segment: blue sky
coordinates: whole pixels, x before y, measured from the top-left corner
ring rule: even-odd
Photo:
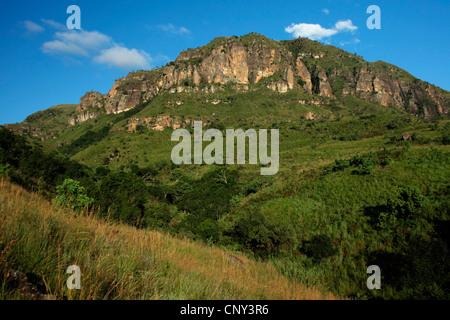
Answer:
[[[363,56],[368,61],[382,60],[399,66],[422,79],[450,91],[450,18],[450,1],[382,0],[266,1],[146,1],[142,0],[100,1],[73,0],[69,1],[25,1],[18,0],[2,3],[0,25],[0,124],[19,122],[32,113],[61,103],[77,103],[86,91],[94,90],[105,94],[111,88],[116,78],[123,77],[130,71],[157,67],[175,59],[180,51],[204,45],[219,36],[243,35],[254,31],[276,40],[292,39],[300,34]],[[66,13],[67,6],[75,4],[81,8],[81,31],[68,31],[66,21],[70,15]],[[369,16],[366,12],[368,5],[378,5],[381,9],[381,30],[369,30],[365,24]]]

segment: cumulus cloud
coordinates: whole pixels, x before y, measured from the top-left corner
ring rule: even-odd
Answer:
[[[189,34],[190,32],[191,31],[182,26],[180,27],[174,25],[170,23],[163,25],[159,25],[158,28],[169,33],[170,33],[178,35],[185,34]]]
[[[329,9],[325,8],[321,10],[323,11],[322,12],[327,15],[330,13]]]
[[[142,50],[130,49],[119,46],[114,46],[114,47],[107,49],[102,50],[99,56],[95,57],[94,61],[98,63],[105,64],[111,67],[117,67],[123,69],[148,69],[150,66],[151,56]]]
[[[61,24],[52,20],[41,19],[42,22],[56,30],[51,41],[44,42],[41,47],[42,52],[51,55],[57,55],[61,57],[65,60],[74,61],[79,58],[89,59],[97,63],[126,70],[137,69],[149,69],[150,65],[153,60],[149,54],[142,50],[128,48],[115,42],[111,37],[98,31],[76,30],[69,30]]]
[[[39,33],[44,31],[45,29],[41,26],[31,21],[27,20],[28,21],[24,21],[23,24],[26,31],[30,33]]]
[[[83,30],[77,31],[73,30],[75,31],[57,32],[55,33],[55,37],[60,40],[64,42],[74,44],[83,48],[88,49],[97,49],[109,44],[112,43],[112,39],[108,36],[97,31],[85,31]]]
[[[77,45],[72,43],[67,43],[59,40],[55,40],[53,41],[45,42],[42,46],[42,51],[47,54],[69,54],[83,56],[89,56],[88,51]]]
[[[292,23],[291,26],[285,28],[285,31],[292,34],[295,38],[302,37],[306,37],[313,40],[319,40],[325,37],[329,37],[336,34],[339,31],[332,29],[327,29],[318,24],[310,24],[304,23],[296,24]]]
[[[42,46],[42,52],[49,54],[56,54],[61,53],[78,55],[83,56],[88,56],[90,51],[95,50],[99,50],[107,45],[112,43],[112,39],[108,36],[96,31],[87,31],[83,30],[79,31],[73,30],[72,31],[56,32],[54,36],[56,40],[45,42]]]
[[[311,24],[305,23],[295,24],[293,23],[289,26],[285,28],[285,31],[292,34],[294,38],[305,37],[314,40],[320,40],[324,38],[330,37],[340,32],[353,31],[359,29],[355,26],[354,26],[351,20],[341,20],[335,24],[334,28],[328,29],[323,27],[319,24]]]
[[[60,23],[50,19],[46,19],[42,18],[41,21],[42,22],[47,25],[56,29],[59,29],[63,30],[68,28],[64,25]]]
[[[354,26],[351,20],[341,20],[343,21],[338,21],[335,25],[335,29],[338,31],[354,31],[358,29],[356,26]]]

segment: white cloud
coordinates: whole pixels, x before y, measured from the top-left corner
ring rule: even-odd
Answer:
[[[41,49],[44,53],[54,55],[59,55],[66,59],[76,56],[88,58],[97,63],[128,70],[137,69],[149,69],[152,59],[149,54],[142,50],[134,49],[129,49],[122,45],[118,44],[109,36],[97,31],[75,30],[67,30],[63,31],[60,24],[51,20],[41,20],[45,23],[59,30],[54,33],[54,40],[43,43]]]
[[[330,13],[329,9],[325,8],[321,10],[323,11],[322,12],[327,15]]]
[[[96,31],[86,31],[82,30],[80,31],[72,30],[74,31],[56,32],[55,35],[56,40],[45,42],[42,47],[42,52],[49,54],[59,54],[57,53],[71,54],[83,56],[88,56],[90,51],[99,50],[112,43],[112,39],[108,36]]]
[[[64,25],[60,23],[50,19],[46,19],[42,18],[41,21],[47,25],[56,29],[60,29],[64,30],[65,28],[67,31],[67,27]]]
[[[55,37],[60,40],[66,43],[71,43],[86,49],[97,49],[105,46],[113,42],[110,37],[97,31],[86,31],[82,30],[78,31],[73,30],[75,31],[57,32],[55,33]]]
[[[318,24],[310,24],[304,23],[296,24],[292,23],[291,26],[285,28],[285,31],[292,34],[295,38],[302,37],[306,37],[313,40],[319,40],[325,37],[329,37],[336,34],[338,31],[331,29],[327,29]]]
[[[323,27],[319,24],[311,24],[305,23],[295,24],[293,23],[289,26],[285,28],[285,31],[292,34],[294,38],[305,37],[314,40],[320,40],[324,38],[330,37],[340,32],[350,31],[354,31],[358,29],[358,27],[354,26],[351,20],[342,20],[338,21],[332,29],[328,29]]]
[[[41,50],[45,53],[48,54],[69,54],[83,56],[88,56],[88,51],[77,45],[72,43],[67,43],[59,40],[55,40],[53,41],[45,42],[42,46]]]
[[[142,50],[133,49],[129,49],[124,47],[118,46],[114,46],[114,47],[107,49],[101,51],[100,55],[94,58],[94,61],[98,63],[105,64],[111,67],[117,67],[123,69],[148,69],[150,66],[151,58],[149,54]]]
[[[174,25],[170,23],[163,25],[159,25],[158,28],[164,31],[174,34],[178,35],[185,34],[189,34],[190,32],[191,31],[182,26],[180,27]]]
[[[354,31],[358,29],[358,27],[354,26],[351,20],[341,20],[343,21],[338,21],[335,25],[335,29],[339,31]]]
[[[41,26],[31,21],[28,20],[23,22],[25,28],[27,32],[32,33],[39,33],[44,31],[45,29]]]

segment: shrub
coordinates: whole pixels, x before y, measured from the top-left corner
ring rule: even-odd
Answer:
[[[208,218],[206,219],[200,223],[196,229],[196,234],[200,236],[204,241],[208,241],[210,243],[216,242],[219,238],[219,230],[217,221],[216,221],[212,219]]]
[[[387,201],[387,207],[389,212],[391,212],[400,218],[406,219],[418,214],[424,206],[425,198],[417,187],[409,187],[405,188],[397,189],[396,194]]]
[[[71,179],[65,179],[62,185],[57,186],[56,189],[57,196],[53,197],[53,205],[57,206],[71,209],[79,212],[93,204],[94,200],[86,195],[85,187],[81,186],[79,182]]]
[[[354,171],[352,172],[355,174],[363,175],[370,174],[373,170],[375,166],[379,164],[379,159],[372,154],[370,153],[366,155],[362,157],[362,156],[357,155],[350,160],[351,165],[356,167]]]
[[[326,258],[333,256],[337,253],[337,249],[333,247],[332,240],[328,236],[324,235],[319,235],[314,237],[309,241],[304,244],[305,254],[310,257],[315,261],[319,261]]]
[[[386,230],[400,225],[404,225],[419,218],[418,216],[424,206],[426,199],[421,193],[419,189],[415,187],[408,187],[404,188],[398,188],[394,194],[388,199],[386,206],[386,210],[379,215],[378,220],[378,224],[379,228]]]
[[[331,168],[331,171],[339,171],[344,169],[350,166],[350,161],[348,160],[340,159],[336,159],[334,163]]]

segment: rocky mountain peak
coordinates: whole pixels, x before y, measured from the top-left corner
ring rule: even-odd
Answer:
[[[233,84],[237,90],[251,90],[256,84],[282,93],[295,89],[303,90],[309,94],[330,99],[340,99],[350,94],[384,106],[393,106],[425,118],[447,115],[450,103],[443,90],[419,80],[400,68],[380,61],[372,63],[367,62],[361,57],[331,46],[327,46],[311,40],[302,38],[285,41],[276,41],[259,34],[252,33],[239,37],[219,37],[202,47],[182,51],[175,61],[155,70],[133,72],[122,78],[116,80],[111,90],[103,95],[97,92],[89,92],[80,99],[78,110],[80,114],[70,119],[69,123],[74,124],[96,116],[96,110],[103,109],[107,113],[119,113],[133,108],[143,102],[149,101],[161,92],[168,92],[172,93],[190,91],[216,92],[222,85]]]

